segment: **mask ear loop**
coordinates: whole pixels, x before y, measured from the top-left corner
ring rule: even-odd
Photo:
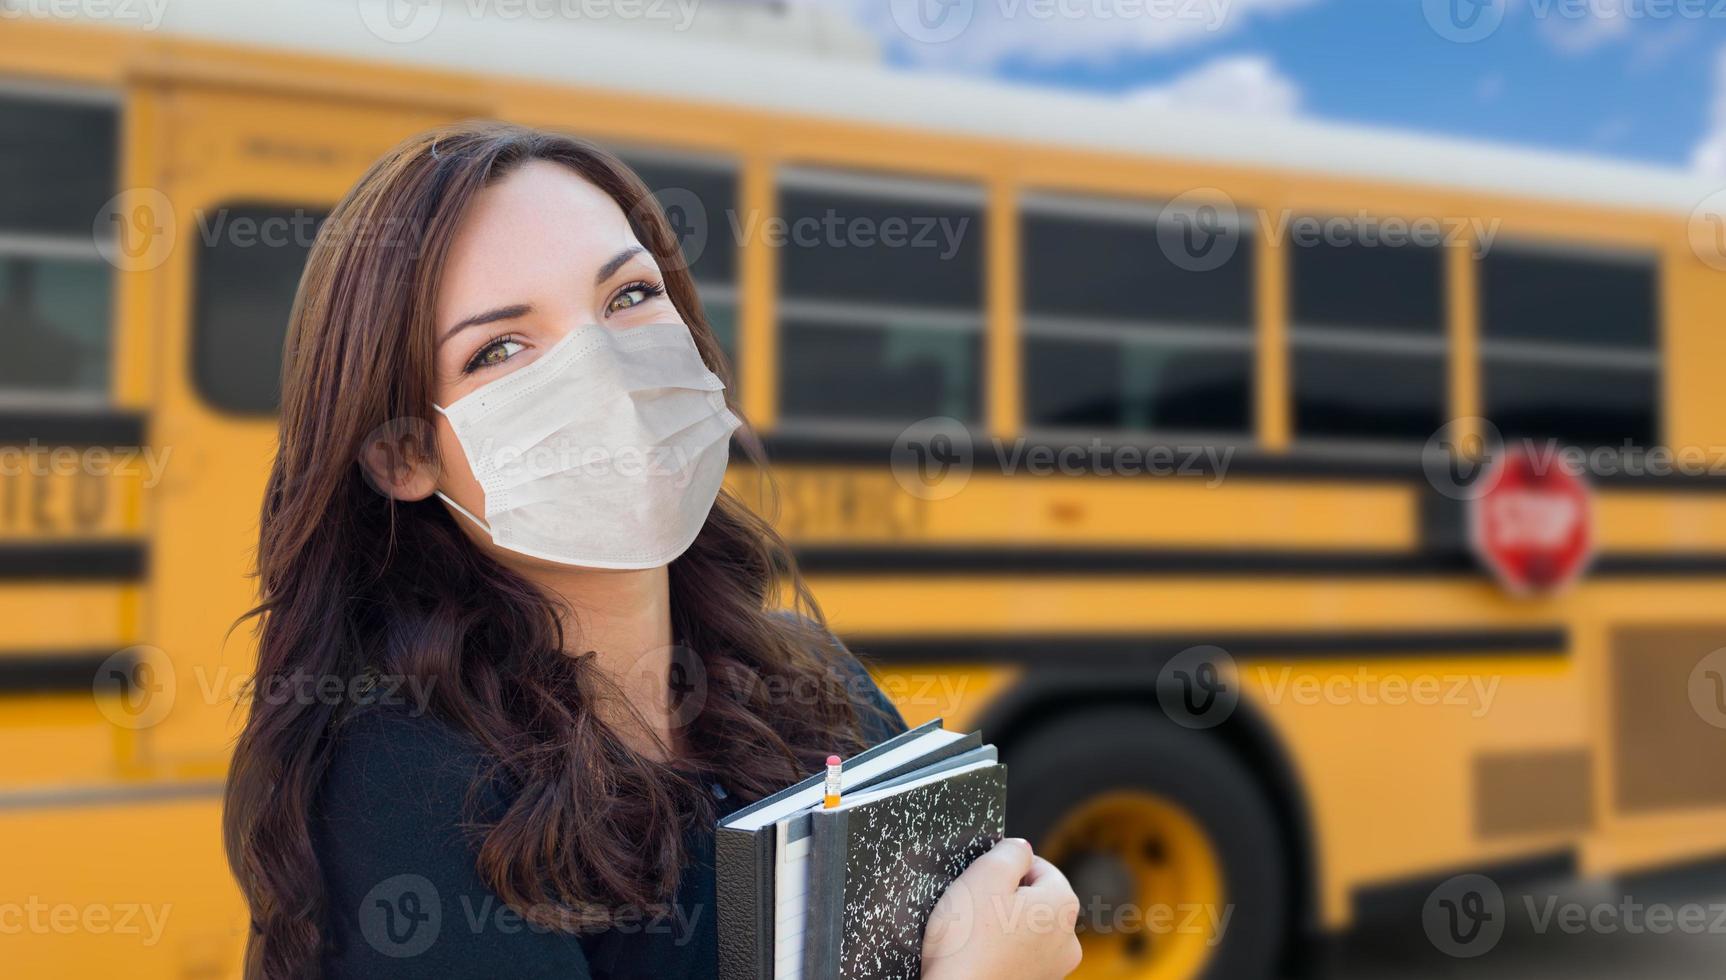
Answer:
[[[442,491],[433,491],[437,497],[489,535],[493,534],[487,524]]]
[[[461,505],[441,490],[433,490],[436,496],[495,540],[492,530],[485,522]],[[447,418],[448,414],[444,407],[434,404],[433,408]]]

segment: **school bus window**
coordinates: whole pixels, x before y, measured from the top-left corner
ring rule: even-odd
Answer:
[[[780,270],[780,405],[787,422],[898,425],[936,414],[973,422],[981,417],[984,203],[980,188],[801,169],[781,173],[779,222],[758,231],[776,251]]]
[[[87,100],[26,97],[0,94],[0,234],[75,238],[87,245],[91,240],[93,223],[117,188],[117,112],[111,105]]]
[[[1482,257],[1478,266],[1483,400],[1486,414],[1507,437],[1555,438],[1564,443],[1585,447],[1649,447],[1660,442],[1657,266],[1651,257],[1500,247]]]
[[[678,238],[691,273],[698,286],[704,310],[735,371],[736,367],[737,284],[736,279],[739,218],[737,214],[737,175],[735,167],[724,162],[693,159],[625,149],[618,154],[639,175],[658,200]]]
[[[1186,252],[1180,223],[1189,211],[1152,203],[1041,195],[1025,199],[1020,217],[1024,399],[1027,422],[1034,427],[1142,431],[1240,437],[1250,432],[1253,412],[1253,366],[1254,242],[1231,217],[1226,250],[1212,255]]]
[[[1444,255],[1441,247],[1403,242],[1391,244],[1330,221],[1317,220],[1289,238],[1290,340],[1295,432],[1301,439],[1422,444],[1445,421],[1448,389]]]
[[[325,210],[239,202],[215,209],[215,219],[203,222],[194,274],[193,378],[198,390],[213,407],[238,414],[270,414],[279,406],[282,349],[293,300],[316,229],[327,214]]]
[[[0,96],[0,303],[0,346],[8,355],[0,364],[0,391],[32,397],[104,399],[108,390],[111,341],[112,269],[99,252],[96,237],[123,233],[93,224],[115,191],[117,115],[113,107],[84,100],[67,101]]]

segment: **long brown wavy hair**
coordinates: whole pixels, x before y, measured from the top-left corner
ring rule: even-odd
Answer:
[[[479,741],[509,791],[502,816],[475,822],[479,873],[497,895],[530,919],[565,931],[581,928],[583,909],[652,905],[674,894],[683,862],[681,836],[694,820],[711,819],[711,797],[686,770],[721,772],[731,794],[757,799],[818,768],[832,746],[859,747],[858,718],[843,676],[823,652],[830,640],[780,536],[740,500],[723,491],[694,543],[669,569],[674,634],[705,671],[705,692],[677,769],[630,751],[593,709],[599,698],[615,691],[589,657],[570,657],[557,602],[474,546],[436,499],[404,503],[374,489],[359,461],[370,440],[393,420],[431,418],[434,371],[433,301],[453,236],[475,194],[532,159],[565,165],[614,199],[663,270],[665,287],[712,370],[729,374],[665,216],[640,180],[618,158],[569,136],[492,123],[469,123],[411,137],[375,163],[330,214],[310,253],[295,301],[286,345],[279,445],[263,501],[257,557],[260,603],[251,612],[259,644],[254,688],[312,678],[402,677],[429,694],[429,712]],[[225,795],[225,847],[252,916],[247,977],[316,976],[327,932],[322,870],[312,840],[312,808],[340,726],[356,706],[320,698],[250,698]],[[435,458],[429,426],[421,426],[407,451]],[[790,711],[768,702],[785,689],[812,693]],[[760,443],[745,435],[738,444],[761,468]]]

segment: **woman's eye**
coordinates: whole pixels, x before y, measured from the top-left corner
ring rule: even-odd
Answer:
[[[507,338],[500,338],[480,349],[468,363],[465,371],[470,372],[503,363],[522,349],[523,345],[518,341]]]
[[[663,287],[647,283],[637,283],[624,287],[610,302],[606,309],[607,315],[642,304],[663,293]]]

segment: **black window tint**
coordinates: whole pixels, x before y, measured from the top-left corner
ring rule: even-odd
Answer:
[[[807,321],[787,318],[781,333],[781,408],[786,415],[806,419],[886,421],[901,424],[932,416],[949,416],[965,420],[979,417],[981,335],[978,331],[917,325],[849,324]]]
[[[1480,330],[1485,340],[1556,342],[1568,344],[1650,349],[1656,346],[1658,310],[1656,271],[1654,260],[1612,259],[1500,248],[1488,252],[1479,262]]]
[[[241,203],[219,209],[222,222],[216,234],[200,237],[195,276],[194,301],[193,374],[198,389],[213,406],[240,414],[268,414],[278,408],[283,345],[292,303],[313,237],[327,212],[298,208]]]
[[[909,194],[903,197],[799,186],[794,182],[779,188],[784,237],[763,229],[777,247],[782,293],[787,298],[837,302],[862,302],[980,312],[982,308],[984,217],[980,199],[975,203]]]
[[[1292,360],[1296,430],[1304,437],[1425,442],[1443,423],[1443,407],[1446,402],[1447,376],[1445,360],[1441,357],[1362,351],[1296,348]]]
[[[1194,433],[1241,434],[1251,432],[1253,407],[1253,357],[1250,350],[1222,350],[1165,344],[1150,338],[1120,342],[1072,340],[1033,336],[1025,344],[1025,405],[1028,424],[1039,426]]]
[[[1483,394],[1488,416],[1506,437],[1555,438],[1566,446],[1624,448],[1626,440],[1634,447],[1645,448],[1659,444],[1657,409],[1659,395],[1656,371],[1581,367],[1512,362],[1488,363],[1484,369]]]
[[[1142,221],[1119,220],[1031,210],[1021,216],[1023,306],[1027,315],[1170,322],[1248,328],[1254,321],[1253,237],[1236,226],[1218,235],[1211,247],[1227,250],[1212,262],[1195,263],[1179,252],[1170,255],[1166,233],[1160,241],[1157,223],[1147,214]]]
[[[655,157],[633,157],[626,154],[624,160],[641,178],[658,199],[673,230],[678,236],[692,275],[700,283],[731,285],[736,279],[737,241],[735,229],[738,189],[736,171],[713,166],[704,166],[665,161]]]
[[[0,96],[0,231],[27,234],[74,235],[88,242],[104,204],[117,192],[117,112],[112,107],[65,101],[49,101]]]
[[[1444,253],[1441,247],[1369,243],[1328,233],[1323,236],[1298,233],[1298,218],[1289,234],[1291,311],[1295,323],[1326,327],[1358,327],[1403,333],[1442,334],[1446,319]]]
[[[103,262],[13,256],[0,258],[0,361],[0,389],[72,391],[99,394],[107,392],[109,382],[111,303],[111,267]]]

